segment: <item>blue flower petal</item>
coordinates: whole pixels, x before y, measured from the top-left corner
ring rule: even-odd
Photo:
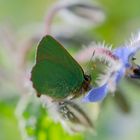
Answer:
[[[115,78],[116,84],[118,84],[125,74],[125,70],[126,70],[123,66],[121,69],[114,74]]]
[[[120,47],[114,50],[114,54],[119,57],[119,58],[123,63],[125,67],[129,67],[130,66],[129,62],[129,58],[135,54],[137,49],[136,48],[126,47]]]
[[[84,102],[95,102],[103,100],[107,94],[108,88],[107,82],[106,84],[105,84],[101,86],[96,88],[92,88],[83,99]]]

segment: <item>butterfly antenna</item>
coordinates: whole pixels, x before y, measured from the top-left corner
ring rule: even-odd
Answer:
[[[86,66],[86,71],[88,68],[92,63],[93,56],[95,55],[95,50],[94,50],[91,57],[89,62],[88,62]],[[89,72],[91,71],[87,71],[87,73]]]

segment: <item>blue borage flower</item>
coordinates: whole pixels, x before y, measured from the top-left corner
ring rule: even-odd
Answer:
[[[95,102],[103,100],[106,96],[108,92],[114,93],[117,85],[124,76],[128,76],[132,78],[140,78],[140,66],[136,65],[133,60],[134,60],[133,56],[134,56],[136,52],[140,49],[140,31],[138,34],[132,37],[130,41],[123,46],[113,50],[109,47],[105,46],[103,42],[103,44],[91,44],[90,46],[79,53],[76,58],[77,60],[83,62],[83,61],[87,61],[91,55],[93,51],[95,52],[94,55],[94,59],[99,59],[99,60],[107,62],[108,66],[103,75],[100,75],[98,83],[99,87],[93,88],[89,91],[83,99],[84,102]]]

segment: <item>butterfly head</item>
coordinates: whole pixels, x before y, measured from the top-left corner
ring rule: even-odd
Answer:
[[[84,89],[86,91],[88,91],[90,87],[91,80],[91,76],[89,75],[84,75],[83,90]]]

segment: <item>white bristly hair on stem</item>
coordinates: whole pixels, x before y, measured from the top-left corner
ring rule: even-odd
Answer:
[[[125,43],[125,46],[128,47],[132,48],[136,48],[140,46],[140,29],[136,34],[132,34],[130,40]]]
[[[71,134],[73,134],[71,130],[62,117],[58,111],[58,102],[53,101],[50,97],[43,95],[41,97],[41,101],[43,105],[43,107],[47,109],[48,112],[51,117],[56,122],[60,122],[62,125],[64,129],[65,130]]]
[[[23,112],[24,112],[29,102],[29,96],[31,95],[26,95],[28,94],[24,95],[20,98],[20,99],[17,105],[15,112],[15,114],[17,118],[20,132],[23,140],[27,140],[28,138],[28,136],[25,130],[26,128],[26,121],[23,116]]]

